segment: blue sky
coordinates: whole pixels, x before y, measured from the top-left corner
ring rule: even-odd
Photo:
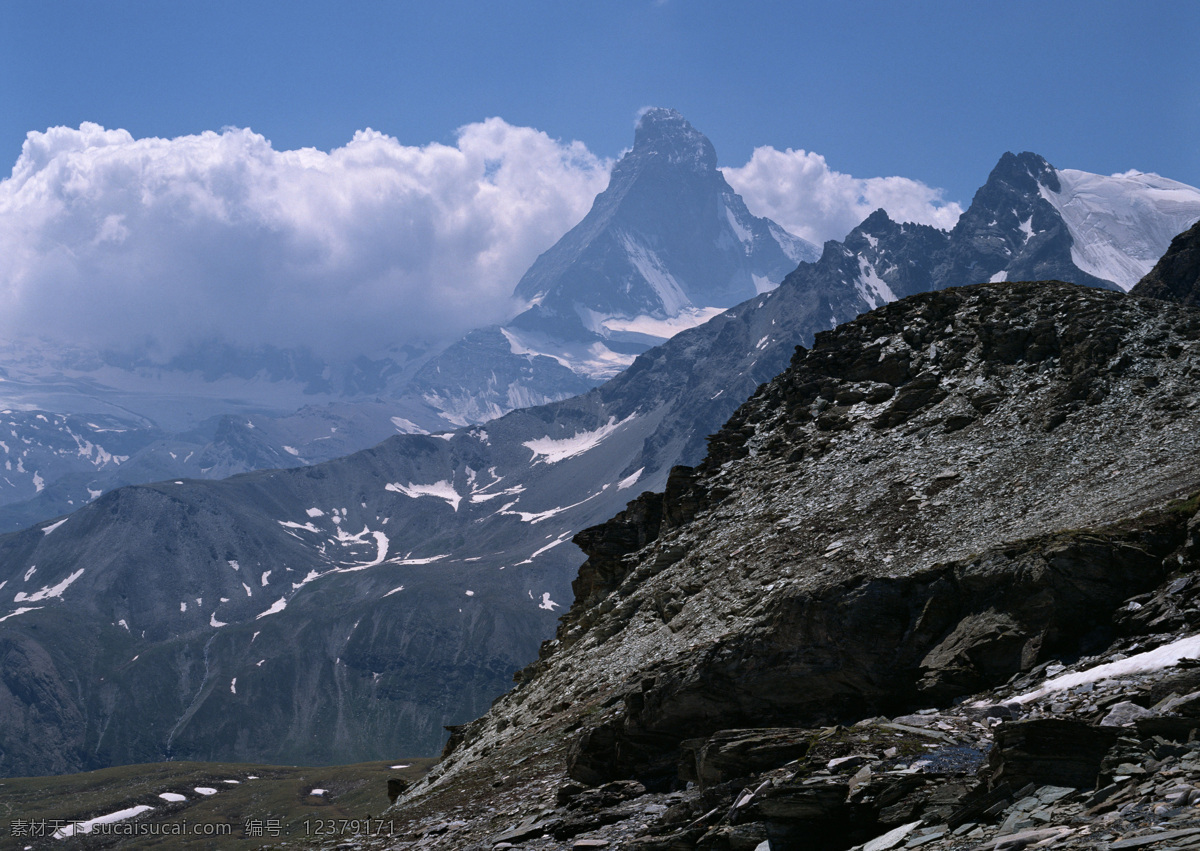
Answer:
[[[882,206],[896,219],[950,227],[1005,150],[1039,152],[1056,166],[1106,174],[1138,169],[1200,186],[1200,78],[1196,47],[1200,2],[1123,2],[787,2],[687,0],[436,2],[277,0],[3,0],[0,4],[0,175],[0,244],[0,337],[27,333],[107,347],[141,341],[167,358],[175,348],[216,338],[242,345],[306,345],[328,353],[375,352],[401,341],[448,342],[472,327],[508,320],[519,308],[511,294],[524,269],[585,214],[646,106],[674,106],[712,139],[727,178],[752,210],[813,241],[840,239],[872,210]]]
[[[209,2],[5,0],[0,45],[0,159],[14,162],[26,131],[90,121],[144,135],[173,136],[231,125],[253,128],[281,148],[343,146],[357,129],[372,127],[411,145],[453,140],[456,128],[492,116],[585,143],[597,155],[612,157],[629,144],[636,111],[646,105],[675,106],[714,141],[723,165],[742,165],[759,144],[821,152],[835,169],[861,177],[901,174],[946,189],[948,198],[966,203],[1003,150],[1035,150],[1057,165],[1105,173],[1135,168],[1200,185],[1200,4],[1193,2],[784,2],[680,0],[607,0],[603,2],[311,2]]]

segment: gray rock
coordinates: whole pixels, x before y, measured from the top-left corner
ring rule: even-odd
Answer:
[[[1112,727],[1131,726],[1135,721],[1153,717],[1158,713],[1128,701],[1123,701],[1113,706],[1101,721],[1101,726]]]

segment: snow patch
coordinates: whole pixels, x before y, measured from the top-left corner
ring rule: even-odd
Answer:
[[[657,295],[665,313],[672,316],[677,315],[684,309],[693,305],[680,284],[653,250],[639,244],[629,233],[620,233],[619,237],[628,256],[635,269]]]
[[[579,432],[568,438],[558,439],[546,437],[524,442],[524,446],[533,452],[531,462],[552,464],[584,453],[592,449],[617,429],[634,419],[637,414],[633,414],[618,423],[615,417],[610,417],[606,424],[593,431]]]
[[[600,495],[609,485],[605,485],[601,490],[574,504],[552,508],[541,512],[511,511],[507,509],[516,503],[511,503],[498,511],[499,514],[514,515],[518,516],[522,522],[534,524],[550,518],[583,504]]]
[[[725,312],[727,308],[715,307],[689,307],[672,316],[661,318],[645,315],[638,316],[631,318],[622,316],[593,314],[592,321],[598,330],[602,329],[610,333],[629,333],[641,335],[664,341],[683,331],[696,327]],[[755,279],[756,287],[760,281],[756,275]],[[771,287],[766,278],[761,279]]]
[[[67,588],[83,574],[85,568],[80,568],[56,585],[43,588],[31,595],[27,595],[23,592],[18,592],[15,596],[13,602],[36,602],[50,598],[60,597]]]
[[[318,508],[313,507],[306,510],[306,513],[309,518],[315,518],[324,516],[325,512]]]
[[[541,597],[541,601],[538,608],[549,611],[553,611],[557,607],[561,605],[551,600],[549,592],[544,592]]]
[[[158,797],[169,802],[183,802],[187,800],[186,796],[178,793],[169,792],[159,793]]]
[[[756,295],[760,295],[769,292],[778,287],[778,283],[765,276],[753,274],[751,276],[756,291]]]
[[[1113,282],[1127,292],[1148,272],[1167,249],[1172,238],[1200,219],[1200,189],[1153,174],[1133,171],[1107,176],[1068,169],[1056,170],[1061,190],[1058,194],[1039,184],[1040,196],[1054,206],[1066,224],[1073,241],[1071,250],[1072,260],[1082,271]]]
[[[219,628],[227,625],[227,622],[222,622],[217,619],[214,611],[210,616],[210,627]]]
[[[43,607],[37,606],[39,607],[20,607],[7,615],[0,617],[0,623],[10,618],[32,611],[38,610]]]
[[[232,677],[230,685],[230,690],[232,694],[236,695],[236,687],[237,677]]]
[[[457,511],[462,498],[457,492],[450,481],[443,480],[432,484],[412,484],[390,483],[384,486],[386,491],[399,493],[414,499],[424,496],[429,496],[445,500]]]
[[[1152,650],[1130,656],[1122,660],[1099,665],[1083,671],[1065,673],[1047,680],[1037,689],[1010,699],[1023,704],[1051,693],[1058,692],[1081,685],[1119,676],[1162,669],[1176,665],[1182,659],[1200,657],[1200,634],[1182,638]]]
[[[389,419],[398,432],[406,434],[427,434],[428,432],[409,420],[398,416],[394,416]]]
[[[265,611],[257,615],[256,618],[257,619],[283,611],[286,607],[287,601],[285,597],[281,597]]]
[[[635,485],[640,478],[644,470],[644,467],[637,470],[629,476],[619,481],[617,485],[618,490],[622,490],[627,489]]]
[[[44,535],[48,535],[56,529],[65,524],[70,517],[66,517],[56,522],[42,528]]]
[[[866,258],[858,257],[860,273],[855,285],[860,295],[873,309],[880,306],[897,300],[896,296],[889,286],[878,274],[874,266]]]
[[[194,791],[200,795],[209,796],[217,794],[218,790],[214,788],[210,787],[194,787]]]
[[[82,834],[91,833],[96,825],[113,823],[129,819],[153,810],[154,808],[147,805],[139,805],[84,821],[70,823],[54,831],[53,838],[63,839]]]

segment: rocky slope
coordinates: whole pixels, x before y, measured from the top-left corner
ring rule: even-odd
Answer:
[[[1027,728],[988,719],[1056,715],[1092,722],[1131,695],[1147,706],[1196,688],[1169,672],[1143,692],[1118,684],[1022,695],[1068,663],[1083,667],[1172,641],[1196,626],[1189,573],[1197,566],[1197,391],[1191,378],[1200,362],[1200,312],[1160,302],[1047,282],[985,285],[914,296],[821,335],[782,375],[759,390],[710,441],[709,456],[695,469],[676,469],[664,494],[643,494],[615,518],[576,537],[589,556],[575,583],[576,602],[534,664],[483,718],[455,732],[440,768],[393,810],[419,847],[473,848],[525,841],[529,847],[758,848],[803,848],[796,837],[841,849],[905,828],[871,851],[907,843],[969,846],[1037,824],[1065,824],[1089,807],[1123,806],[1102,824],[1112,840],[1164,815],[1141,809],[1165,783],[1195,779],[1194,757],[1168,723],[1128,744],[1085,723]],[[1105,790],[1095,801],[1075,793],[1100,776]],[[1036,839],[1090,836],[1080,823]],[[992,749],[991,775],[977,773]],[[867,721],[921,711],[915,718]]]

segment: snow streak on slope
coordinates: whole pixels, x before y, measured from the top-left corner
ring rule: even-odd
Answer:
[[[634,415],[630,416],[618,423],[614,417],[610,417],[605,425],[593,431],[579,432],[568,438],[562,439],[555,439],[548,437],[527,441],[522,444],[534,453],[530,461],[552,464],[584,453],[593,448],[618,428],[633,419]]]
[[[614,352],[601,343],[593,342],[584,343],[558,340],[542,334],[506,327],[499,330],[509,343],[510,351],[516,355],[550,357],[563,366],[585,376],[598,380],[605,380],[618,374],[632,363],[635,357],[631,354]],[[599,327],[604,317],[594,314],[597,318],[595,327],[590,329],[608,337],[608,329]],[[685,328],[681,327],[667,335],[672,336]],[[558,400],[547,398],[537,404]]]
[[[897,297],[886,282],[881,278],[872,264],[865,258],[859,257],[860,274],[855,284],[857,290],[863,299],[874,308],[897,300]]]
[[[618,334],[634,334],[650,338],[649,342],[662,342],[685,330],[698,326],[724,312],[728,308],[718,307],[689,307],[681,309],[679,313],[665,318],[660,318],[648,315],[640,315],[632,318],[618,315],[604,315],[582,308],[579,313],[585,314],[589,329],[607,336]]]
[[[632,234],[622,233],[620,238],[630,261],[641,276],[651,287],[660,300],[664,312],[669,316],[677,316],[684,308],[693,306],[684,289],[670,272],[667,266],[654,251],[640,244]]]
[[[457,492],[450,481],[440,481],[432,484],[412,484],[390,483],[385,486],[385,490],[402,494],[411,498],[418,498],[424,496],[436,497],[447,501],[456,512],[462,497]]]
[[[1069,169],[1056,170],[1062,189],[1057,194],[1039,183],[1040,193],[1061,215],[1073,239],[1072,260],[1082,271],[1115,283],[1126,292],[1148,272],[1166,250],[1172,238],[1200,219],[1200,189],[1153,174],[1133,171],[1107,176]]]
[[[61,597],[63,592],[84,573],[84,568],[80,568],[54,586],[47,586],[32,594],[27,594],[19,591],[14,598],[13,602],[36,602],[53,597]]]

